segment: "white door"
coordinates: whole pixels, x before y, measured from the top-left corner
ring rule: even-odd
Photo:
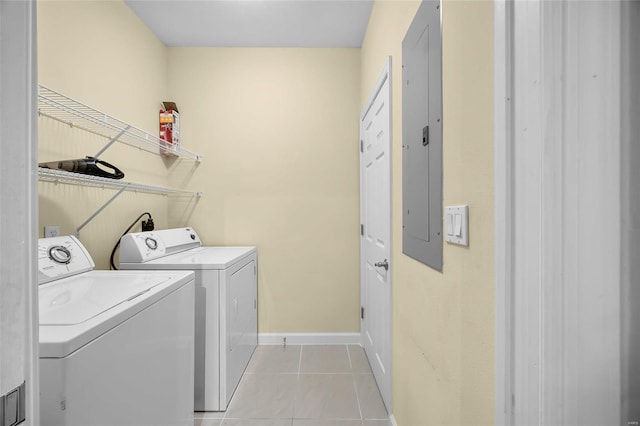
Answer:
[[[391,408],[391,234],[390,150],[391,146],[390,123],[390,58],[381,77],[376,85],[361,117],[360,127],[361,141],[360,171],[361,179],[360,195],[361,201],[361,296],[362,308],[361,331],[363,344],[386,407]]]

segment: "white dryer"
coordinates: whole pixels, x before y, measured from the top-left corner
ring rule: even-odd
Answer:
[[[48,426],[185,425],[193,425],[193,408],[194,296],[193,273],[182,271],[143,272],[95,271],[91,257],[82,244],[73,236],[39,239],[38,247],[39,285],[40,393],[41,423]]]
[[[121,238],[119,264],[121,269],[152,270],[191,270],[195,272],[195,376],[194,403],[195,411],[225,411],[257,344],[257,251],[255,247],[202,247],[200,238],[191,227],[127,234]]]

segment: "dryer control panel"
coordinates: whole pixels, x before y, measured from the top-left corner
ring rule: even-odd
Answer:
[[[89,253],[79,240],[73,236],[61,236],[63,237],[43,238],[38,240],[38,284],[42,284],[59,279],[85,272],[93,269],[95,265]]]
[[[191,228],[176,228],[174,229],[160,230],[126,234],[121,238],[119,259],[121,263],[142,263],[172,254],[177,253],[201,246],[201,240],[195,231]]]

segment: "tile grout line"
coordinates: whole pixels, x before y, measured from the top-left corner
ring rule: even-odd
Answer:
[[[298,388],[299,390],[300,376],[301,366],[302,354],[304,346],[302,343],[300,346],[300,352],[298,366],[298,370],[296,380],[296,386],[294,392],[294,398],[292,410],[291,415],[291,426],[293,426],[295,415],[295,411],[297,400]]]
[[[364,418],[362,410],[360,401],[360,397],[358,391],[354,376],[352,375],[351,374],[352,381],[353,379],[353,384],[356,395],[356,398],[360,415],[361,424],[362,422],[364,425]]]
[[[298,367],[298,379],[300,374],[301,368],[302,353],[303,351],[304,345],[300,345],[300,351]]]
[[[360,399],[358,391],[355,380],[355,377],[353,369],[353,365],[350,354],[349,347],[348,345],[345,345],[349,362],[351,372],[350,376],[352,379],[353,386],[356,394],[356,399],[357,401],[360,418],[361,423],[364,424],[364,418],[360,402]]]

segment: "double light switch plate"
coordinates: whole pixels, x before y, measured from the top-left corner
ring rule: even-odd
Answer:
[[[449,206],[445,207],[445,241],[455,244],[466,246],[468,246],[468,236],[469,232],[468,225],[468,205],[460,205],[458,206]]]

